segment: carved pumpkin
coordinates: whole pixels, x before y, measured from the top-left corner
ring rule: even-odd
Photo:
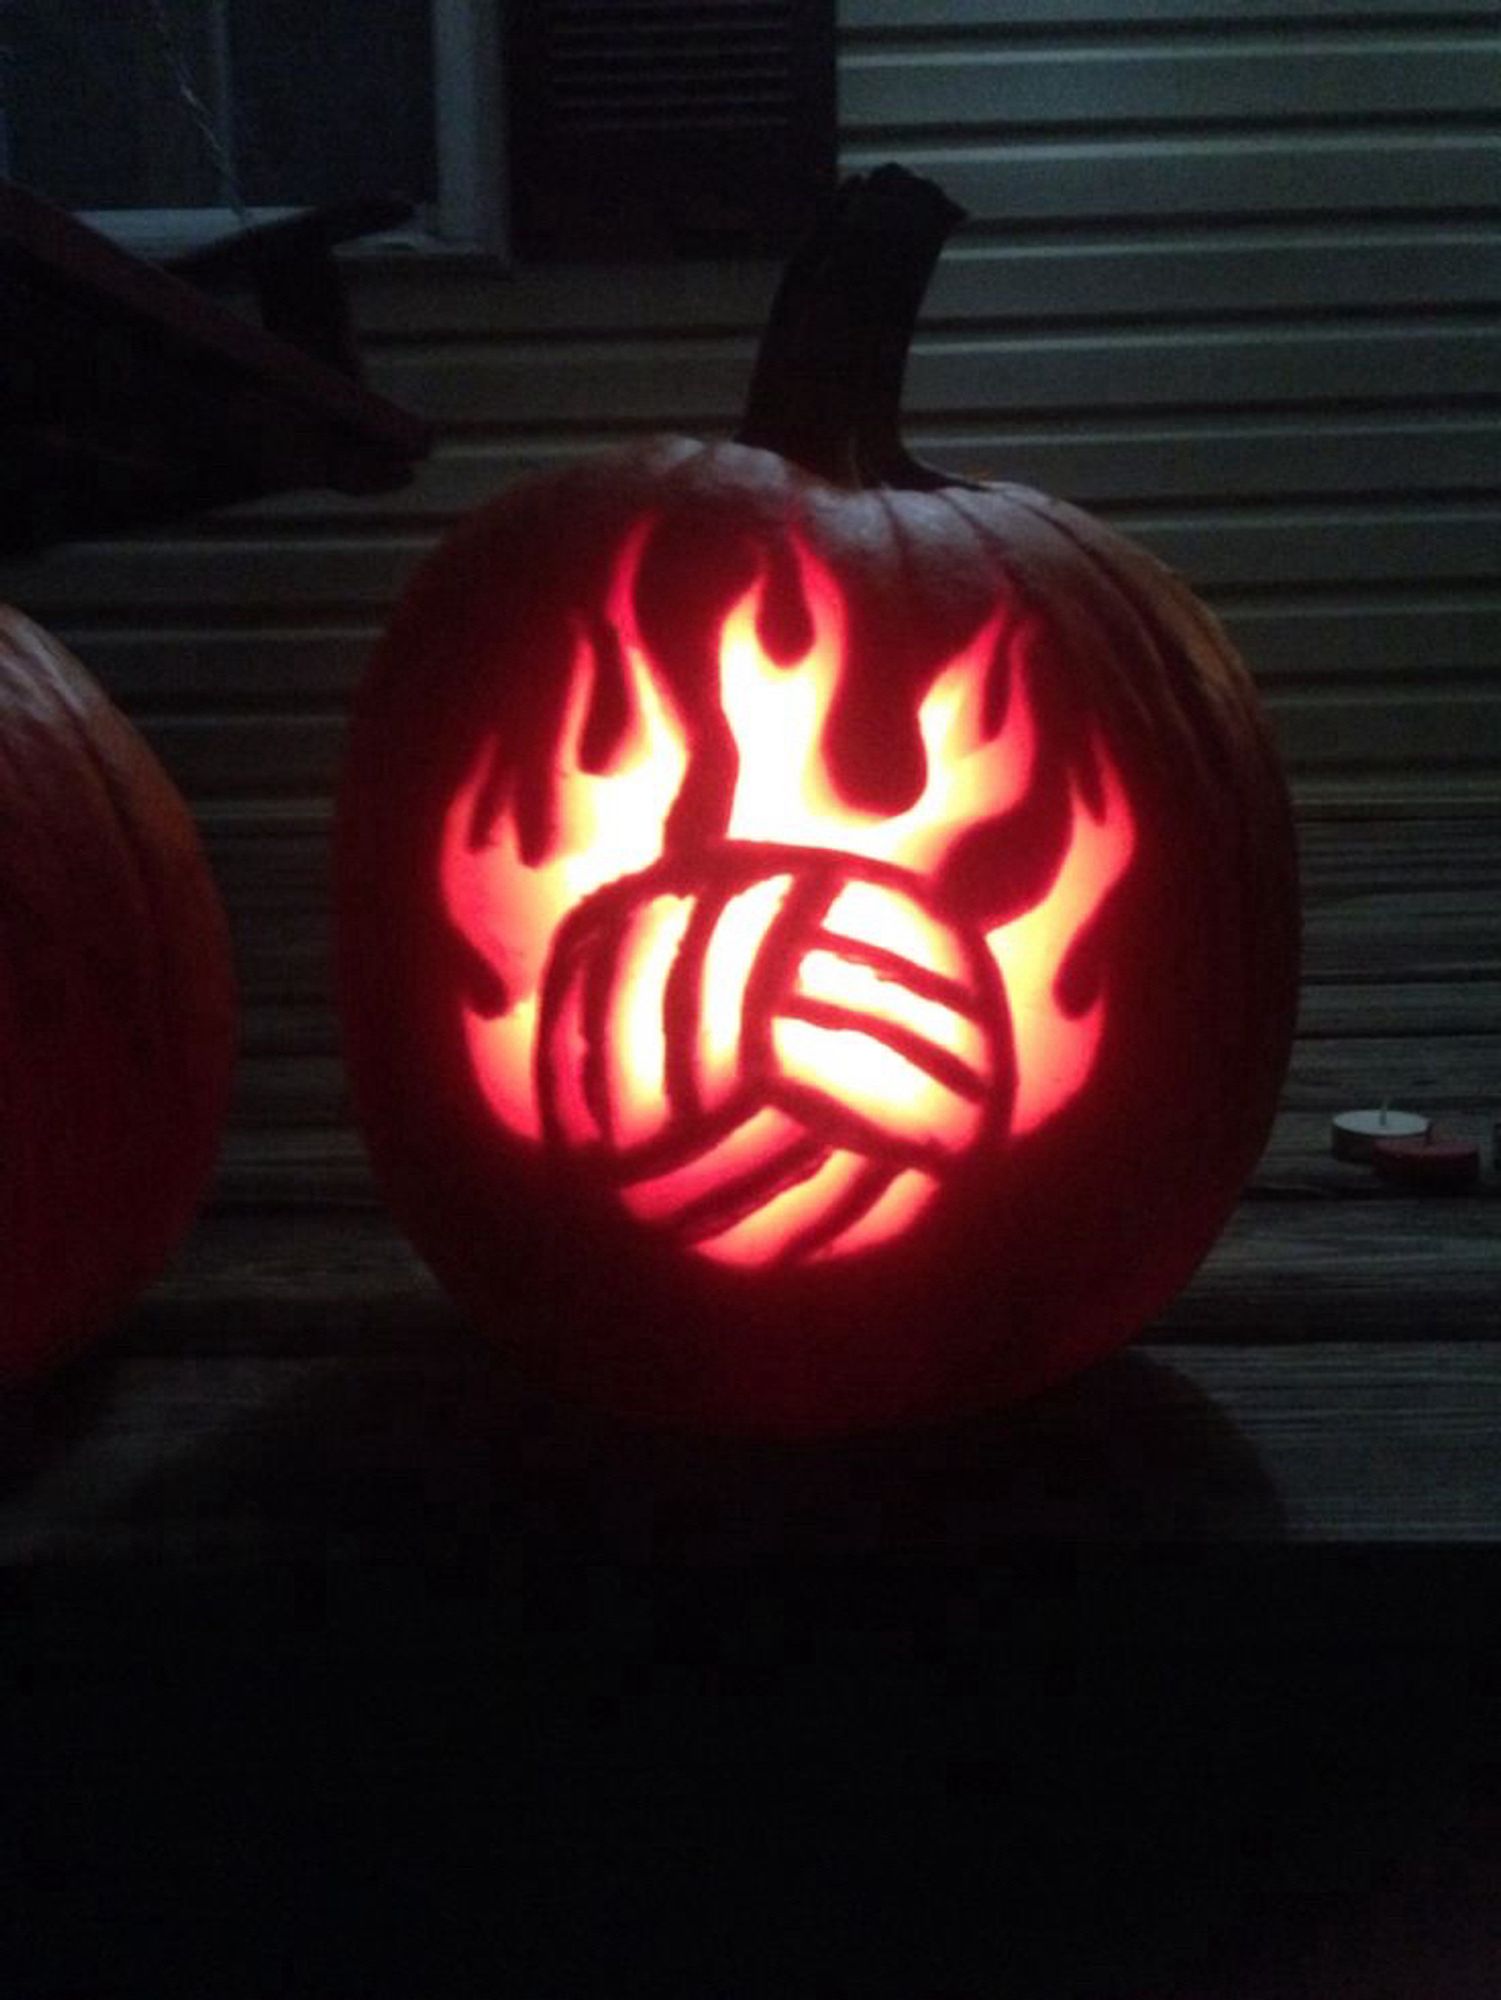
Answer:
[[[234,1042],[235,999],[225,919],[186,807],[151,752],[84,670],[56,641],[13,611],[0,609],[0,1377],[23,1378],[104,1328],[161,1269],[185,1231],[210,1172],[222,1127]]]
[[[459,529],[406,591],[358,703],[341,806],[338,867],[342,1007],[355,1096],[390,1205],[457,1299],[556,1382],[638,1416],[797,1431],[891,1422],[1027,1392],[1120,1343],[1183,1284],[1219,1230],[1265,1140],[1289,1047],[1298,967],[1296,874],[1288,799],[1247,674],[1209,613],[1156,561],[1077,511],[1024,489],[947,479],[908,459],[896,439],[896,402],[916,304],[954,210],[930,185],[888,169],[849,186],[778,296],[739,442],[715,446],[670,438],[518,484]]]

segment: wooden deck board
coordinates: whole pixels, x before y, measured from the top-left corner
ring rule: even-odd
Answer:
[[[149,1316],[107,1361],[97,1357],[44,1397],[60,1439],[39,1418],[30,1439],[29,1477],[0,1512],[0,1558],[22,1563],[80,1554],[126,1560],[155,1549],[169,1556],[285,1562],[331,1555],[379,1564],[483,1532],[524,1538],[529,1511],[570,1506],[612,1457],[636,1466],[635,1509],[673,1511],[685,1456],[702,1478],[717,1461],[772,1509],[796,1457],[796,1496],[819,1490],[849,1548],[894,1552],[892,1508],[875,1505],[883,1474],[910,1505],[912,1467],[923,1467],[930,1500],[923,1533],[964,1545],[1032,1541],[1488,1543],[1501,1539],[1501,1472],[1493,1444],[1501,1423],[1501,1342],[1311,1340],[1289,1348],[1146,1344],[991,1422],[905,1441],[863,1440],[798,1454],[724,1441],[684,1446],[642,1438],[521,1396],[497,1359],[422,1287],[398,1310],[388,1287],[331,1287],[310,1333],[306,1291],[275,1313],[275,1273],[264,1273],[258,1304],[239,1321],[234,1300],[196,1310],[224,1346],[196,1342],[170,1354],[132,1352],[150,1333]],[[787,1492],[787,1517],[762,1521],[762,1532],[794,1553],[808,1526]],[[242,1351],[259,1326],[275,1327],[284,1351]],[[11,1411],[8,1442],[17,1457],[21,1416]]]
[[[380,1562],[473,1526],[487,1507],[509,1508],[536,1477],[541,1453],[555,1503],[568,1476],[612,1429],[520,1400],[500,1355],[468,1328],[376,1207],[257,1204],[205,1217],[179,1260],[108,1347],[8,1413],[11,1494],[0,1513],[0,1556],[16,1562],[87,1553],[295,1560],[321,1553]],[[1271,1198],[1246,1201],[1196,1279],[1135,1349],[984,1429],[985,1533],[1004,1538],[1415,1542],[1501,1539],[1501,1323],[1501,1212],[1492,1200]],[[974,1426],[952,1434],[960,1462],[971,1463],[978,1447]],[[940,1462],[945,1446],[933,1433],[923,1449]],[[829,1475],[849,1448],[832,1447]]]
[[[1274,1135],[1244,1200],[1193,1281],[1126,1355],[983,1429],[982,1509],[963,1532],[1049,1538],[1397,1543],[1501,1540],[1501,1179],[1489,1162],[1491,1122],[1501,1116],[1501,824],[1488,818],[1310,821],[1302,830],[1308,956],[1299,1033]],[[467,1328],[384,1213],[348,1109],[328,984],[326,815],[289,811],[263,819],[210,815],[210,844],[238,934],[247,1011],[233,1118],[211,1201],[180,1256],[109,1343],[5,1410],[0,1449],[0,1557],[31,1564],[62,1555],[120,1562],[149,1553],[263,1562],[309,1556],[380,1562],[522,1503],[545,1459],[552,1505],[606,1432],[567,1412],[529,1413],[518,1440],[518,1391],[498,1353]],[[1389,1096],[1483,1141],[1488,1164],[1479,1190],[1450,1198],[1404,1196],[1328,1153],[1330,1114]],[[973,1464],[975,1430],[921,1448]]]

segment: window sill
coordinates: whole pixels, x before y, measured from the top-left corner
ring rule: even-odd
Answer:
[[[250,226],[286,220],[304,211],[292,206],[252,208],[242,214],[228,207],[213,208],[79,211],[76,218],[132,256],[159,264],[201,249]],[[378,232],[338,248],[339,260],[362,267],[403,268],[417,263],[502,273],[512,268],[502,242],[443,234],[429,222],[418,219],[402,227]]]

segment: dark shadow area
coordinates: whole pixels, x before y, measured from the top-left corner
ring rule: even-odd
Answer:
[[[1221,1409],[1167,1362],[1128,1350],[1020,1406],[953,1424],[811,1442],[717,1437],[639,1428],[556,1400],[525,1385],[496,1350],[456,1322],[414,1309],[409,1323],[351,1330],[345,1352],[272,1345],[259,1321],[221,1326],[196,1356],[115,1344],[82,1355],[48,1381],[0,1400],[0,1497],[13,1501],[11,1527],[50,1468],[67,1468],[75,1492],[59,1501],[56,1525],[72,1542],[97,1531],[278,1556],[292,1551],[484,1565],[500,1547],[523,1547],[532,1561],[780,1558],[842,1553],[975,1559],[1017,1537],[1103,1541],[1264,1540],[1281,1532],[1278,1502],[1252,1449]],[[90,1460],[108,1464],[109,1489],[90,1491]]]
[[[0,1503],[22,1491],[68,1457],[70,1450],[86,1441],[110,1397],[113,1366],[88,1353],[51,1374],[0,1389]]]
[[[117,1572],[9,1607],[5,1696],[7,1815],[18,1821],[6,1987],[14,1995],[559,1994],[1167,1996],[1461,1994],[1476,1988],[1337,1983],[1390,1903],[1430,1949],[1436,1912],[1446,1953],[1484,1951],[1496,1847],[1495,1695],[1472,1622],[1480,1575],[1434,1558],[1011,1551],[984,1566],[899,1561],[717,1564],[516,1566],[510,1587],[402,1564],[356,1576],[309,1565],[247,1575]]]
[[[930,1562],[981,1561],[1017,1537],[1137,1542],[1275,1538],[1281,1525],[1277,1499],[1247,1440],[1200,1389],[1163,1361],[1128,1351],[1022,1405],[958,1424],[813,1442],[709,1437],[625,1425],[528,1389],[495,1351],[459,1329],[427,1345],[327,1366],[213,1436],[202,1450],[170,1458],[135,1490],[129,1511],[145,1526],[190,1518],[277,1543],[280,1533],[329,1538],[346,1552],[486,1567],[506,1549],[535,1564],[784,1561],[839,1555]]]
[[[1454,1883],[1489,1881],[1484,1814],[1499,1804],[1485,1552],[1319,1550],[1277,1545],[1275,1503],[1243,1439],[1168,1366],[1130,1355],[1018,1411],[958,1429],[794,1449],[643,1435],[551,1407],[517,1389],[487,1354],[458,1348],[442,1362],[328,1369],[136,1495],[145,1554],[12,1576],[5,1613],[7,1810],[20,1834],[8,1995],[490,1996],[768,1995],[1207,2000],[1340,1994],[1328,1964],[1358,1957],[1367,1909],[1444,1881],[1450,1932],[1481,1921]],[[212,1559],[151,1555],[150,1528],[195,1509]]]

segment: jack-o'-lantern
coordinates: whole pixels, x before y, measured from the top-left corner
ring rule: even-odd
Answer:
[[[520,483],[460,528],[409,586],[358,702],[340,811],[338,885],[342,1011],[356,1100],[391,1207],[462,1306],[558,1383],[640,1417],[803,1432],[895,1421],[1029,1392],[1121,1342],[1184,1283],[1215,1236],[1264,1142],[1289,1048],[1298,963],[1296,874],[1288,797],[1246,672],[1208,611],[1159,563],[1077,511],[1024,489],[949,479],[909,460],[896,438],[896,402],[917,301],[955,210],[929,185],[892,168],[848,185],[778,295],[739,441],[715,446],[668,438]]]
[[[28,1377],[104,1330],[164,1265],[189,1225],[218,1151],[232,1066],[237,1010],[226,919],[188,810],[157,758],[76,660],[30,620],[0,610],[0,1381]]]

